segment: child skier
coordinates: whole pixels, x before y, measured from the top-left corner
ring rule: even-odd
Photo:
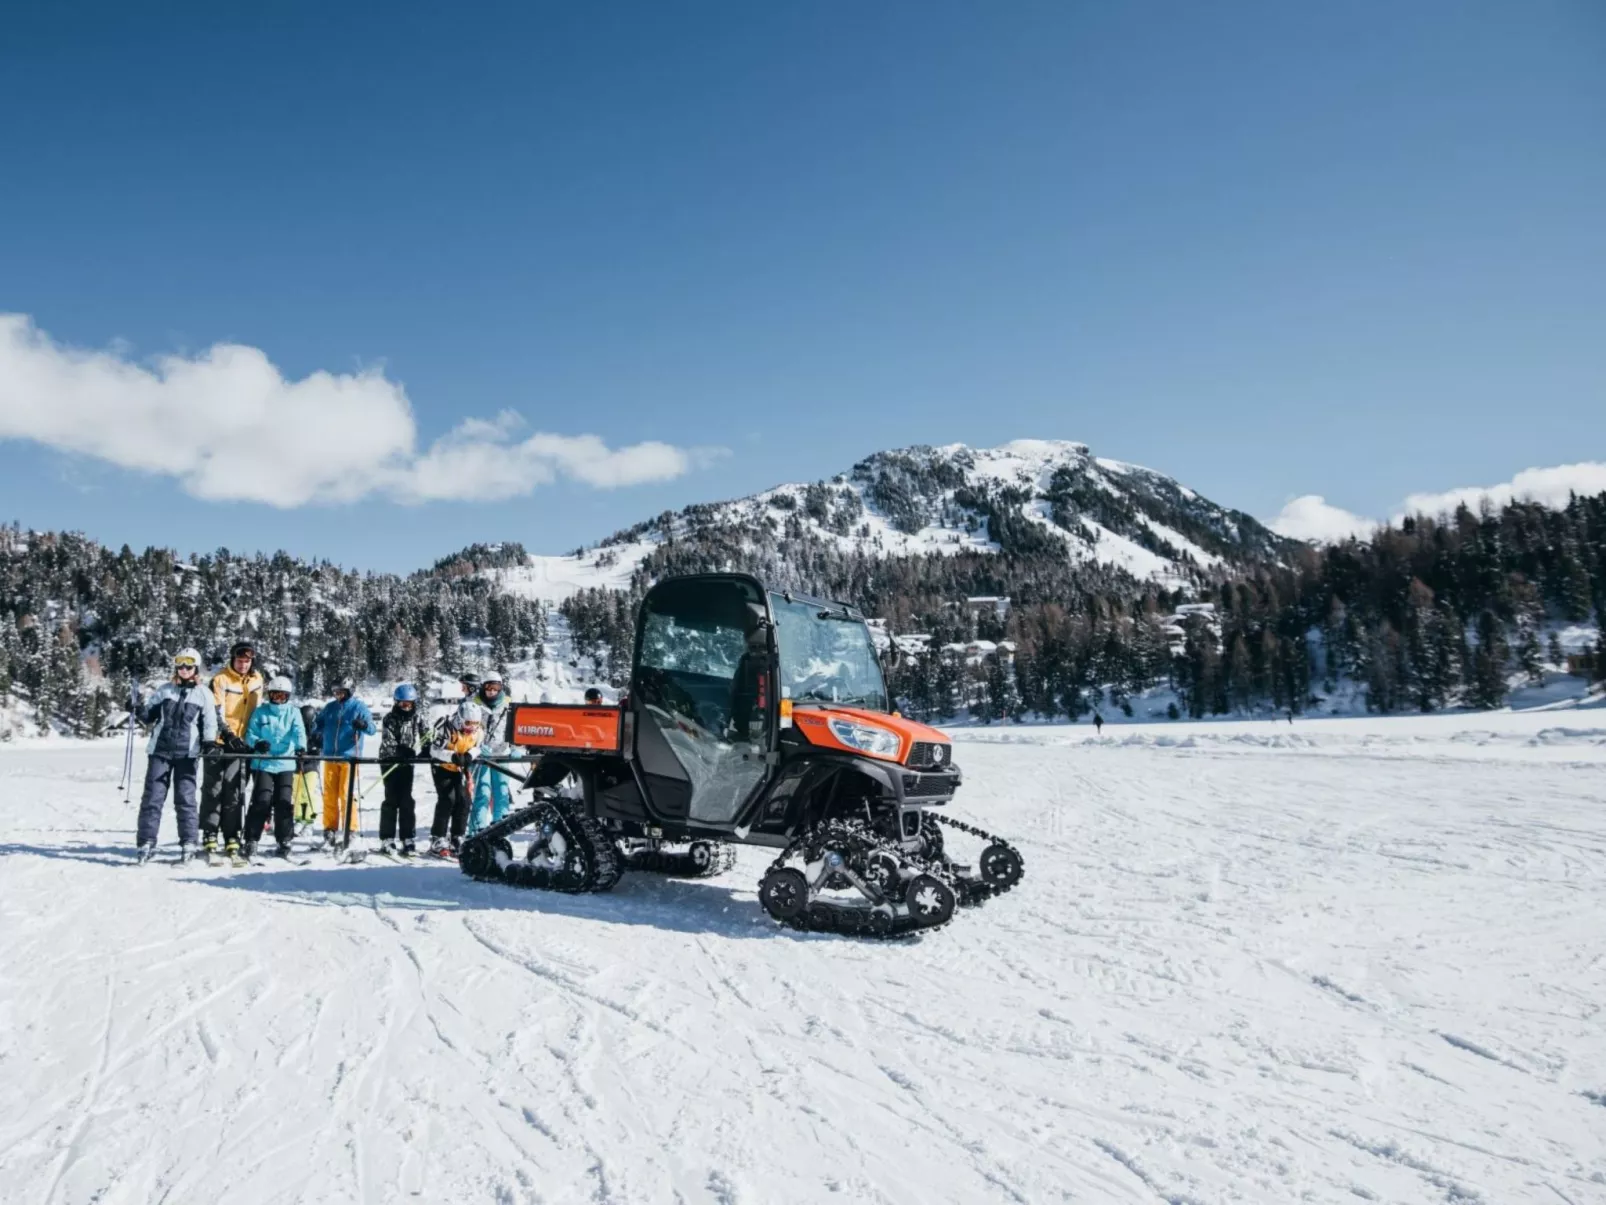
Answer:
[[[251,805],[246,817],[244,855],[247,861],[255,855],[259,838],[271,812],[278,857],[289,857],[294,832],[293,799],[297,756],[305,751],[307,744],[306,732],[300,711],[290,703],[292,684],[287,677],[279,676],[267,683],[267,701],[256,708],[246,729],[245,740],[259,756],[249,763],[256,776]]]
[[[492,670],[483,677],[478,693],[465,706],[476,702],[485,713],[481,752],[486,756],[504,758],[512,752],[504,738],[510,702],[501,675]],[[487,766],[479,766],[473,770],[472,811],[469,827],[471,833],[503,819],[511,807],[511,780]]]
[[[477,758],[482,737],[483,711],[475,703],[460,707],[454,722],[446,723],[438,739],[432,740],[433,770],[438,799],[431,830],[430,855],[446,858],[458,855],[466,827],[470,806],[468,779],[469,769]]]
[[[415,853],[416,805],[413,792],[414,766],[412,761],[428,743],[424,718],[418,711],[419,693],[413,685],[404,683],[395,689],[393,706],[382,722],[379,756],[384,792],[379,831],[381,852],[411,858]],[[398,822],[400,842],[397,846]]]
[[[142,723],[155,723],[147,749],[148,761],[137,825],[138,858],[142,863],[154,856],[161,817],[171,781],[183,861],[196,856],[199,833],[196,787],[198,760],[204,749],[215,748],[218,732],[216,710],[209,694],[199,683],[200,653],[191,647],[178,652],[173,661],[173,678],[137,707]]]
[[[366,705],[354,695],[354,683],[347,677],[334,686],[333,697],[320,713],[319,724],[322,754],[326,758],[353,758],[360,756],[363,734],[372,729],[372,716]],[[323,764],[324,848],[334,848],[349,793],[355,809],[355,784],[351,781],[357,769],[348,762],[325,760]],[[358,818],[353,815],[343,818],[347,832],[358,831]]]

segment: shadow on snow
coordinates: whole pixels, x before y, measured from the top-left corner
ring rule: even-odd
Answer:
[[[0,857],[30,855],[124,868],[204,888],[259,894],[300,907],[360,907],[402,911],[515,912],[551,915],[694,934],[709,933],[731,938],[812,941],[856,940],[836,934],[801,932],[779,926],[760,910],[753,889],[741,890],[721,879],[697,881],[669,878],[645,872],[628,872],[610,893],[572,895],[477,882],[462,875],[455,863],[422,858],[407,866],[374,857],[360,865],[332,864],[316,853],[314,865],[305,867],[210,868],[202,864],[174,865],[172,849],[164,849],[154,863],[140,868],[127,846],[78,844],[54,845],[0,843]]]

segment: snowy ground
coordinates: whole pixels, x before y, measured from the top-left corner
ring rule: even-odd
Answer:
[[[968,782],[958,813],[1017,837],[1029,864],[1024,887],[926,938],[889,945],[781,932],[760,918],[751,890],[764,858],[745,851],[736,872],[703,884],[629,877],[612,896],[568,899],[475,885],[444,865],[216,871],[127,864],[132,815],[115,790],[120,747],[49,745],[0,751],[0,1200],[23,1202],[922,1202],[1605,1202],[1606,1184],[1606,709],[1543,714],[1119,728],[1096,742],[1087,726],[959,733]]]

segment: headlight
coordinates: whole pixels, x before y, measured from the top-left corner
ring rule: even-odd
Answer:
[[[864,724],[841,718],[831,718],[828,723],[832,732],[843,744],[876,757],[896,760],[901,750],[901,741],[897,734],[892,731],[876,726]]]

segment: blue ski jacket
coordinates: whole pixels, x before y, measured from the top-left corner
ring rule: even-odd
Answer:
[[[268,756],[253,759],[250,764],[253,770],[276,774],[295,770],[296,764],[293,755],[305,751],[307,747],[306,732],[299,709],[287,702],[282,704],[263,702],[253,712],[244,735],[245,744],[254,748],[259,742],[268,742]]]
[[[218,723],[215,706],[208,690],[199,684],[186,688],[171,680],[160,687],[137,708],[141,719],[146,724],[154,722],[146,754],[165,759],[199,757],[202,742],[214,742],[218,735]]]
[[[343,701],[331,700],[320,713],[318,724],[321,736],[321,751],[325,756],[348,757],[359,755],[364,731],[373,731],[373,719],[368,707],[354,695]],[[366,727],[360,732],[356,726],[360,722]]]

